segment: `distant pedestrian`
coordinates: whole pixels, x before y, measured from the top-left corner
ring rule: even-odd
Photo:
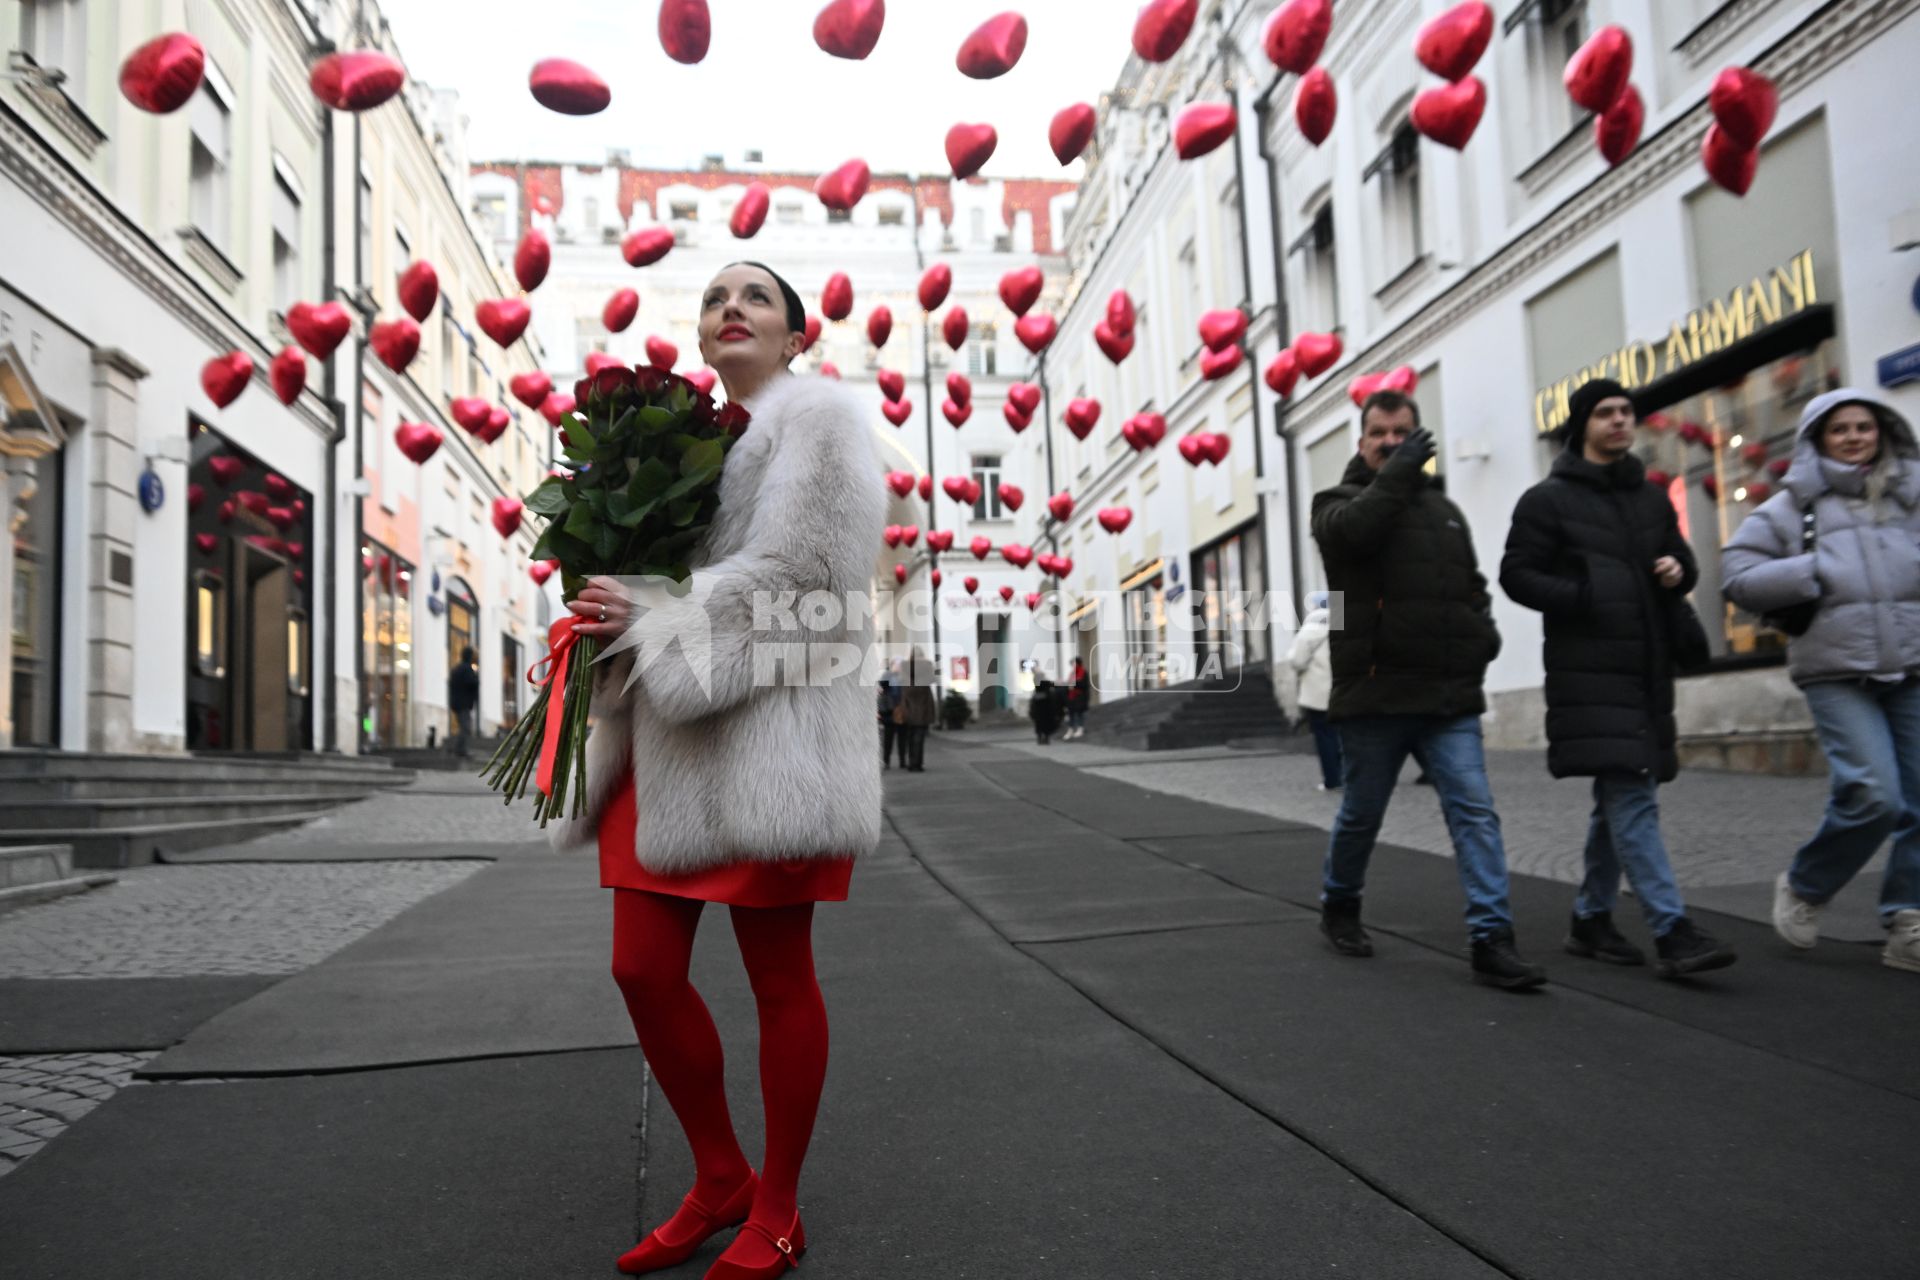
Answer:
[[[884,769],[892,769],[892,761],[898,746],[904,766],[905,753],[900,730],[902,726],[902,695],[890,675],[879,679],[876,708],[880,737],[880,750]]]
[[[1309,609],[1296,635],[1287,660],[1298,677],[1297,701],[1312,730],[1323,779],[1317,788],[1322,791],[1339,791],[1342,785],[1343,761],[1339,734],[1330,721],[1327,710],[1332,689],[1329,597],[1321,590],[1308,596]]]
[[[909,657],[901,703],[902,723],[900,731],[906,756],[903,762],[907,770],[913,772],[924,772],[924,751],[928,733],[938,714],[938,698],[932,683],[934,676],[932,663],[916,650]]]
[[[1058,728],[1060,708],[1056,699],[1054,682],[1042,675],[1037,681],[1029,702],[1029,716],[1035,728],[1037,740],[1040,745],[1048,745],[1052,735]]]
[[[1723,590],[1737,604],[1799,633],[1788,644],[1789,672],[1807,699],[1831,772],[1831,793],[1822,824],[1776,881],[1772,922],[1782,938],[1799,949],[1816,945],[1821,911],[1891,837],[1893,845],[1881,886],[1879,910],[1890,937],[1881,955],[1888,967],[1920,973],[1920,452],[1913,427],[1884,401],[1866,392],[1844,389],[1815,398],[1803,411],[1796,449],[1781,490],[1746,518],[1722,553]]]
[[[1068,728],[1063,737],[1063,741],[1085,737],[1085,717],[1090,704],[1091,692],[1091,681],[1084,660],[1075,657],[1069,686],[1066,692],[1066,713]]]
[[[454,723],[453,733],[449,737],[449,748],[453,755],[465,758],[468,754],[468,737],[476,731],[474,723],[479,695],[479,679],[476,653],[471,645],[462,648],[459,662],[448,675],[448,704]]]
[[[1480,723],[1485,669],[1501,647],[1465,517],[1423,469],[1436,453],[1434,437],[1419,425],[1418,405],[1408,396],[1391,391],[1374,393],[1362,407],[1360,448],[1339,485],[1314,495],[1312,525],[1331,588],[1349,602],[1342,629],[1331,634],[1332,693],[1328,713],[1342,735],[1344,790],[1324,869],[1321,927],[1331,946],[1343,956],[1372,956],[1372,943],[1361,923],[1361,902],[1367,866],[1402,765],[1410,753],[1432,775],[1453,842],[1466,908],[1474,981],[1515,991],[1543,983],[1544,970],[1522,959],[1515,940],[1501,830],[1487,776]]]
[[[1655,940],[1657,973],[1670,979],[1734,964],[1735,950],[1700,931],[1687,914],[1659,825],[1658,785],[1677,777],[1674,634],[1676,611],[1699,577],[1695,560],[1664,491],[1647,483],[1646,468],[1632,452],[1639,420],[1626,388],[1602,378],[1582,384],[1571,396],[1565,442],[1546,479],[1525,492],[1515,509],[1499,580],[1511,599],[1543,614],[1548,771],[1556,778],[1591,777],[1594,803],[1584,852],[1585,878],[1576,896],[1565,947],[1570,954],[1620,965],[1644,965],[1647,957],[1618,931],[1612,916],[1624,870]]]

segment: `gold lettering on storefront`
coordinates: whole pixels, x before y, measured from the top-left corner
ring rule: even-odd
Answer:
[[[1630,390],[1674,374],[1741,341],[1772,324],[1806,310],[1818,302],[1812,250],[1806,250],[1785,264],[1676,320],[1660,345],[1639,340],[1537,391],[1534,400],[1535,429],[1542,434],[1555,430],[1568,419],[1570,395],[1580,386],[1597,379],[1612,379]]]

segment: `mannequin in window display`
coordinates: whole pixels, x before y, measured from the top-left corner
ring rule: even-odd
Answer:
[[[1776,881],[1772,920],[1781,938],[1798,949],[1817,944],[1821,911],[1891,837],[1892,849],[1881,886],[1879,910],[1889,936],[1881,957],[1888,967],[1920,974],[1920,446],[1911,425],[1879,397],[1863,391],[1840,388],[1808,403],[1782,488],[1747,517],[1723,551],[1724,593],[1741,606],[1801,632],[1788,641],[1789,672],[1807,699],[1831,772],[1831,794],[1821,825]]]

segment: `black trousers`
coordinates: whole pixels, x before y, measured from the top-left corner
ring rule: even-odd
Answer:
[[[898,743],[904,763],[905,746],[901,739],[902,726],[897,725],[889,719],[880,721],[881,754],[883,766],[890,765]]]
[[[924,725],[908,725],[900,727],[902,763],[911,770],[918,771],[923,768],[924,749],[929,727]]]

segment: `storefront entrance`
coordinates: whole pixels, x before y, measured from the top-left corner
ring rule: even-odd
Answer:
[[[1267,656],[1266,612],[1262,598],[1263,582],[1258,524],[1253,523],[1194,553],[1191,560],[1193,627],[1198,673],[1204,677],[1233,672],[1244,665],[1265,663]]]
[[[1127,647],[1128,689],[1133,692],[1166,688],[1170,682],[1167,660],[1167,607],[1164,577],[1155,573],[1152,577],[1128,589],[1125,594],[1125,627]]]

